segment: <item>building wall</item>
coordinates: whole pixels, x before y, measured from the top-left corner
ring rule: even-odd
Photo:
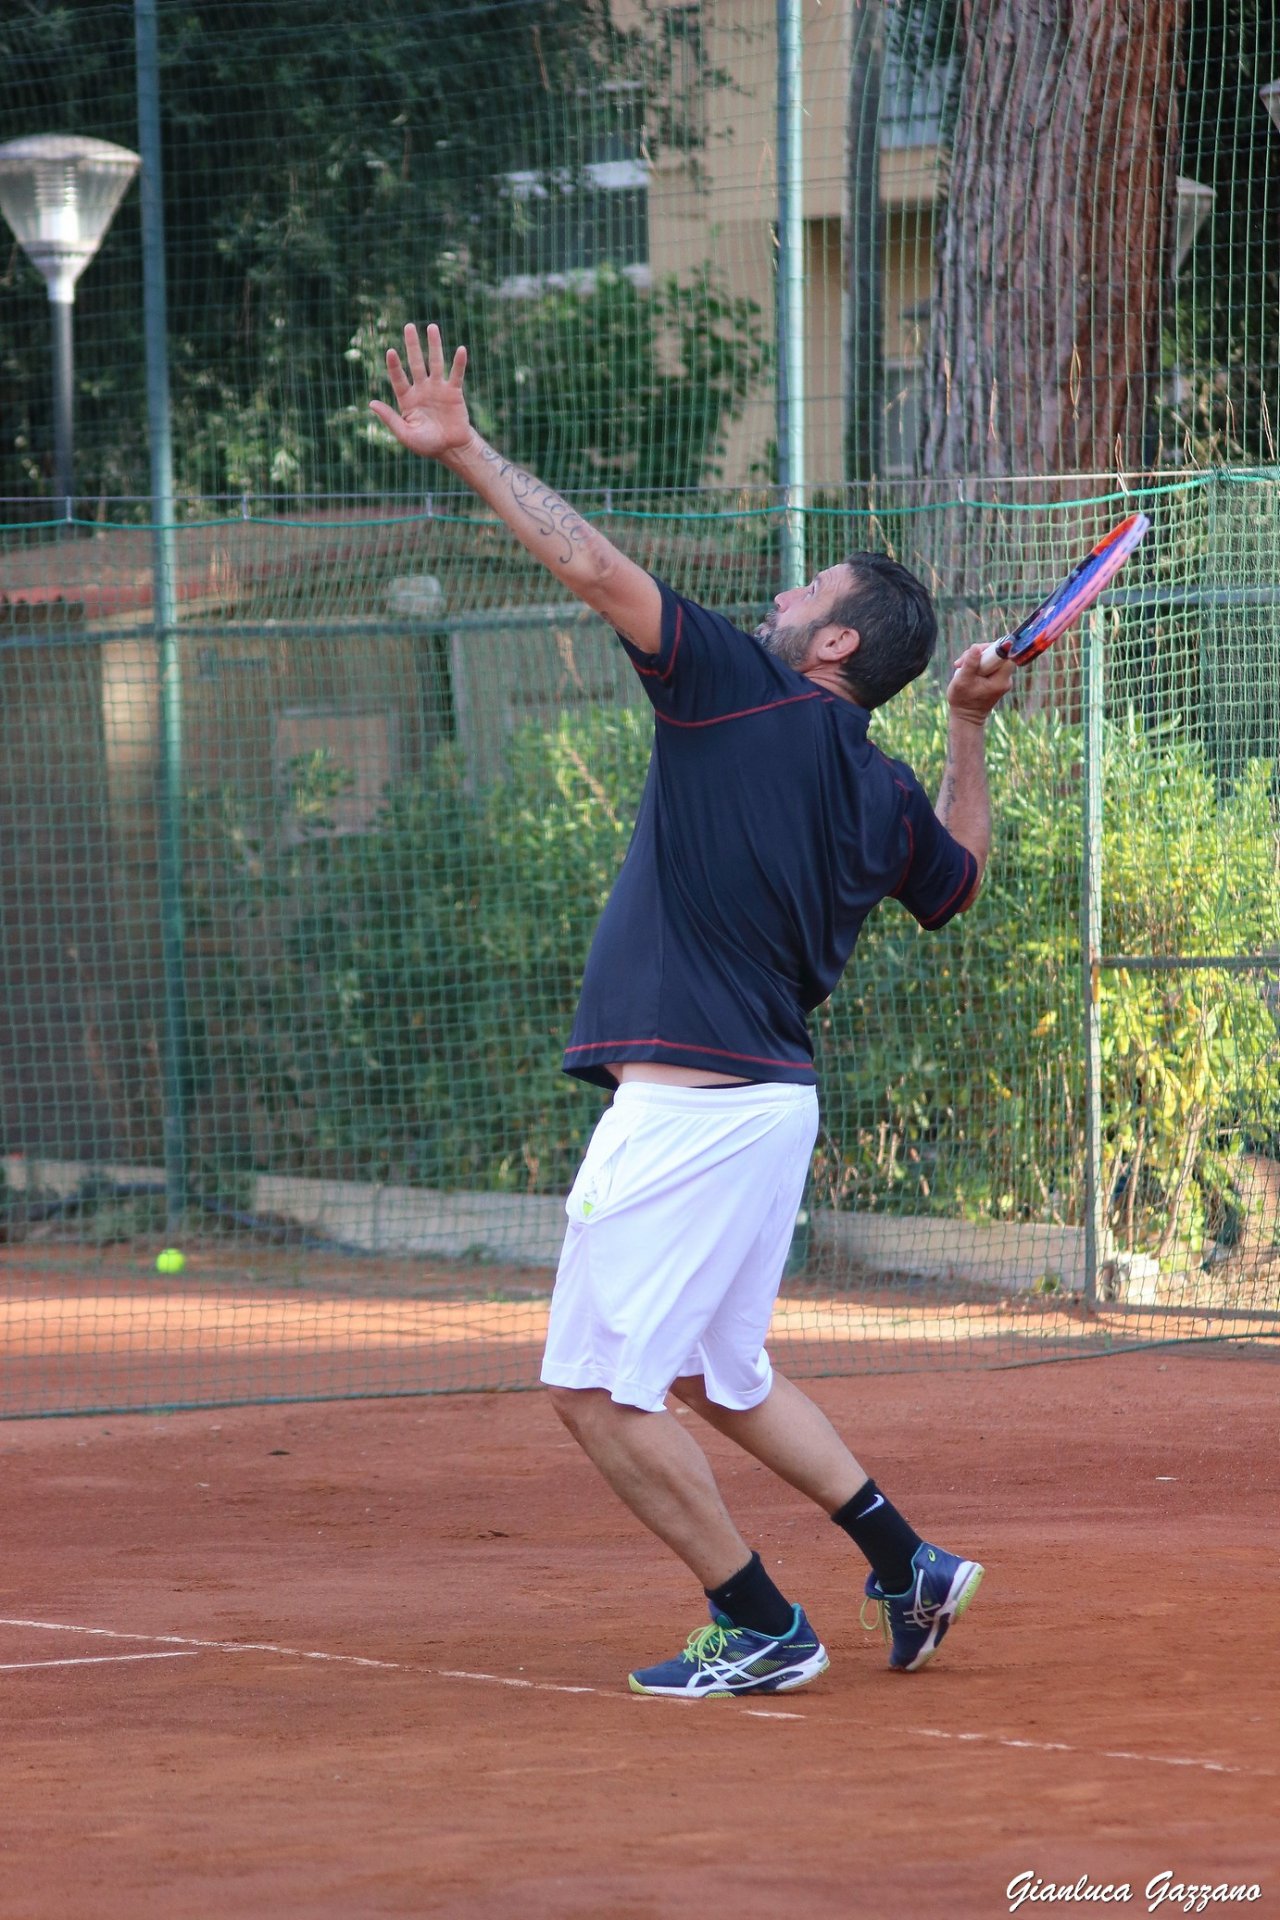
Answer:
[[[162,1152],[164,1011],[159,886],[159,686],[154,635],[113,629],[54,632],[36,643],[0,647],[0,958],[0,1150],[69,1159],[155,1164]],[[337,830],[358,832],[376,813],[386,784],[419,768],[435,740],[440,706],[428,636],[364,623],[347,632],[183,630],[183,792],[188,798],[233,793],[252,832],[291,832],[283,807],[288,760],[324,748],[353,775],[354,785],[331,809]],[[190,896],[188,950],[193,976],[224,944],[201,927],[197,900]],[[217,879],[188,842],[187,887],[217,890]],[[189,1012],[197,1023],[204,1017],[196,990]]]
[[[772,0],[716,0],[703,15],[707,67],[733,75],[732,85],[712,84],[706,94],[706,145],[690,154],[661,154],[655,158],[650,183],[650,252],[654,276],[687,273],[711,259],[733,291],[756,300],[773,337],[777,197],[776,10]],[[816,487],[838,484],[843,476],[842,314],[847,267],[842,238],[846,198],[845,162],[850,9],[804,0],[804,193],[808,303],[806,432],[810,483]],[[930,145],[886,148],[880,159],[880,194],[886,217],[883,281],[889,404],[900,406],[904,373],[919,362],[932,279],[932,208],[938,185],[938,150]],[[729,434],[722,478],[732,486],[765,480],[775,428],[772,384],[761,387]]]

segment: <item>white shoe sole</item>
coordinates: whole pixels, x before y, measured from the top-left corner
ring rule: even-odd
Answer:
[[[681,1686],[677,1687],[647,1686],[641,1683],[634,1673],[627,1677],[631,1692],[651,1697],[664,1697],[688,1700],[709,1698],[720,1699],[743,1697],[750,1695],[782,1693],[800,1688],[819,1676],[829,1668],[829,1657],[821,1643],[812,1655],[799,1662],[780,1679],[771,1677],[767,1682],[751,1682],[740,1687],[709,1685],[702,1687]]]

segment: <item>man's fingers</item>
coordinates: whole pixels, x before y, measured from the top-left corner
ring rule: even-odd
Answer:
[[[428,326],[427,333],[428,355],[428,367],[430,375],[434,377],[442,377],[444,373],[444,358],[442,342],[439,327],[433,323]]]
[[[460,345],[455,352],[449,376],[449,385],[456,387],[462,387],[467,362],[467,348]]]
[[[381,422],[404,444],[410,444],[407,428],[400,415],[381,401],[370,401],[370,409]]]
[[[420,380],[425,380],[427,376],[427,368],[423,355],[417,328],[413,324],[406,325],[404,334],[409,370],[415,384]]]
[[[410,383],[405,373],[398,354],[394,348],[387,351],[386,359],[387,369],[391,386],[398,400],[402,400],[410,389]]]

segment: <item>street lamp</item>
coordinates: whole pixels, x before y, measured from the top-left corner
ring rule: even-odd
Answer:
[[[1176,182],[1176,223],[1174,243],[1174,269],[1175,277],[1180,270],[1198,233],[1214,207],[1216,195],[1213,189],[1189,177],[1178,176]]]
[[[0,146],[0,209],[24,252],[44,278],[52,308],[55,418],[55,489],[64,519],[72,518],[73,480],[72,314],[76,282],[96,252],[140,163],[138,154],[105,141],[72,136],[44,135],[19,139]]]

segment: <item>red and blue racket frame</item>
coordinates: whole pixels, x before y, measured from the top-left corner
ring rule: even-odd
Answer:
[[[1055,591],[1006,636],[983,649],[983,666],[1004,658],[1019,666],[1029,663],[1061,636],[1098,598],[1148,532],[1151,522],[1145,514],[1134,512],[1109,531],[1060,584]]]

